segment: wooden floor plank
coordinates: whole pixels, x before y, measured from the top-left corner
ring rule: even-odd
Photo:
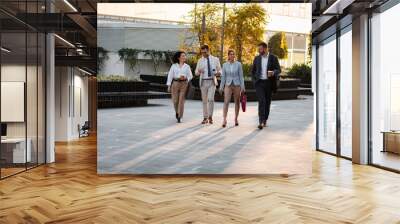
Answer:
[[[174,223],[328,223],[400,223],[400,175],[372,167],[355,165],[348,161],[318,152],[313,153],[313,175],[284,175],[192,176],[150,176],[112,175],[100,176],[96,174],[96,137],[91,137],[66,144],[57,144],[56,153],[56,163],[43,166],[0,181],[0,223]]]

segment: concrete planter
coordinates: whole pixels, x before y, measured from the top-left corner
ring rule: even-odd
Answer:
[[[108,81],[103,82],[98,82],[98,91],[97,95],[98,99],[98,108],[108,108],[127,107],[142,106],[146,106],[148,102],[148,99],[169,98],[171,94],[163,92],[150,92],[150,82],[144,81],[126,81],[128,82],[120,81],[114,81],[116,82]]]
[[[302,88],[298,88],[300,84],[300,79],[281,79],[280,82],[280,86],[277,93],[273,95],[273,100],[297,99],[298,95],[309,95],[310,90]],[[150,82],[150,90],[155,91],[166,92],[167,88],[166,84],[167,78],[166,76],[150,75],[142,75],[139,77],[143,80]],[[201,100],[201,93],[199,87],[199,77],[194,77],[191,82],[188,92],[187,97],[189,99]],[[253,82],[248,79],[245,84],[247,95],[249,101],[255,101],[257,100]],[[223,96],[219,94],[218,89],[215,95],[215,101],[223,101]]]
[[[116,82],[110,81],[100,81],[102,82],[98,82],[98,92],[142,92],[149,91],[149,84],[151,83],[144,81],[114,81]]]
[[[165,84],[166,84],[167,80],[167,76],[157,75],[151,75],[141,74],[140,77],[142,80],[147,81],[152,83]]]

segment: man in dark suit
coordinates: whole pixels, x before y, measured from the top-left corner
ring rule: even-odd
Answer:
[[[281,72],[280,64],[276,56],[268,52],[268,45],[263,42],[258,45],[258,49],[259,55],[254,58],[252,69],[252,78],[258,100],[259,106],[258,104],[259,122],[258,128],[262,129],[267,126],[267,121],[269,116],[271,103],[272,93],[277,91],[277,81]]]

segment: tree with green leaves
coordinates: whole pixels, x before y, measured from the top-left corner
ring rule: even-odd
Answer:
[[[203,4],[197,4],[193,10],[189,12],[189,18],[192,24],[191,31],[197,35],[200,44],[207,44],[210,48],[213,55],[218,55],[220,47],[221,26],[222,14],[222,5],[218,4],[207,3]],[[195,49],[196,51],[199,49]]]
[[[279,32],[277,33],[276,33],[269,39],[268,44],[269,49],[270,53],[274,54],[275,55],[280,59],[286,59],[288,56],[288,48],[287,43],[286,36],[284,32]]]
[[[307,64],[310,65],[311,65],[312,61],[312,37],[310,33],[307,38],[308,45],[307,48]]]
[[[264,8],[258,4],[246,4],[240,6],[234,7],[231,12],[228,13],[225,29],[225,33],[227,46],[231,48],[235,49],[238,60],[246,63],[250,62],[254,56],[256,52],[256,46],[259,42],[263,40],[264,36],[265,29],[267,22],[267,14]]]

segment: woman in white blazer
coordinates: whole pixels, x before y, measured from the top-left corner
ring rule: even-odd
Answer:
[[[176,118],[178,123],[180,123],[183,116],[185,99],[186,97],[186,93],[188,86],[188,84],[193,77],[190,66],[185,63],[186,59],[186,53],[182,51],[178,51],[173,58],[173,63],[169,71],[167,80],[168,92],[171,92],[171,96],[173,103]]]
[[[231,98],[232,94],[233,94],[235,106],[235,126],[239,126],[238,119],[239,112],[240,106],[240,96],[245,90],[243,74],[242,64],[235,60],[235,52],[232,50],[228,50],[228,61],[223,64],[221,78],[221,82],[219,92],[224,94],[223,120],[223,124],[222,127],[226,127],[227,121],[227,116],[229,105]]]

